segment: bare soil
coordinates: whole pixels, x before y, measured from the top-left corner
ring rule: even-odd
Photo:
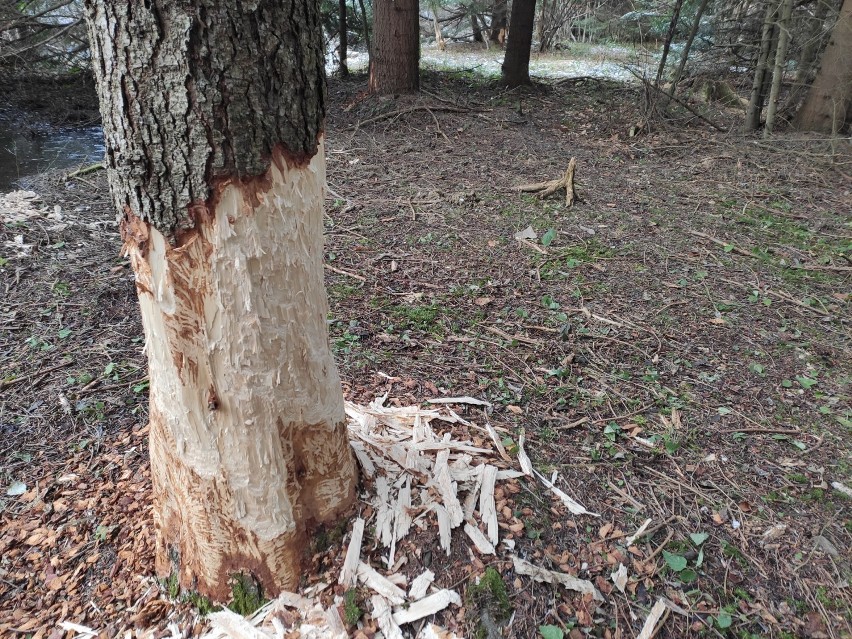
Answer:
[[[441,395],[470,395],[491,401],[489,420],[516,440],[523,429],[534,464],[601,519],[568,516],[539,484],[523,481],[505,495],[512,516],[524,523],[517,551],[531,562],[593,580],[608,599],[602,606],[513,573],[511,562],[459,553],[445,559],[433,538],[411,540],[429,554],[439,585],[464,590],[491,564],[504,578],[513,612],[505,637],[534,638],[543,623],[560,627],[568,637],[635,637],[659,595],[676,604],[657,636],[848,637],[852,632],[852,501],[831,485],[852,486],[850,312],[852,273],[852,156],[848,142],[785,132],[767,140],[718,131],[684,111],[678,120],[646,122],[641,89],[600,81],[563,82],[510,93],[471,74],[425,75],[423,94],[390,99],[367,97],[363,77],[331,82],[328,133],[327,281],[331,300],[331,339],[350,400],[364,402],[388,392],[389,400],[409,405]],[[197,619],[190,602],[167,604],[169,585],[153,579],[146,441],[146,376],[132,276],[123,258],[102,173],[67,179],[55,172],[35,184],[47,211],[63,215],[0,226],[0,574],[0,635],[62,637],[59,620],[86,624],[114,637],[121,629]],[[512,187],[560,177],[574,156],[579,203],[566,209],[563,191],[541,201]],[[479,613],[469,610],[439,620],[465,636],[476,636]],[[700,106],[711,120],[732,131],[738,113]],[[315,547],[316,569],[340,560],[340,548]],[[609,575],[622,563],[629,569],[625,594],[615,589]],[[650,517],[647,532],[627,548],[624,541]],[[6,495],[15,481],[26,485],[23,495]],[[530,225],[535,239],[514,239]]]

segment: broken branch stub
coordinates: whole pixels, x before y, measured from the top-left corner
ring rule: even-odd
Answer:
[[[566,207],[571,207],[578,198],[574,182],[574,178],[576,169],[576,158],[572,157],[563,176],[558,179],[541,182],[522,185],[515,187],[520,192],[538,193],[538,197],[542,199],[550,195],[563,188],[566,190]]]

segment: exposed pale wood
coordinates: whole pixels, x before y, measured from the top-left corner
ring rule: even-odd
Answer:
[[[473,542],[478,551],[482,554],[495,554],[495,549],[488,539],[479,529],[479,528],[466,522],[464,526],[464,531]]]
[[[434,624],[427,624],[417,636],[417,639],[461,639],[459,636]]]
[[[511,463],[512,461],[511,457],[507,453],[503,444],[497,433],[492,425],[486,421],[486,429],[501,457],[506,461]]]
[[[666,611],[667,608],[663,599],[658,599],[652,608],[639,634],[637,635],[637,639],[651,639],[657,631],[657,623]]]
[[[457,496],[457,489],[451,477],[447,462],[449,455],[449,450],[443,450],[439,452],[435,465],[434,476],[434,483],[440,494],[448,516],[448,519],[451,529],[461,525],[464,519],[464,514],[461,505]]]
[[[625,545],[629,547],[645,532],[652,521],[652,519],[648,517],[643,523],[636,532],[628,537],[625,541]]]
[[[379,595],[373,595],[371,598],[373,616],[386,639],[404,639],[402,632],[393,618],[391,608],[387,600]]]
[[[480,517],[487,527],[489,541],[496,546],[499,540],[498,531],[498,523],[494,493],[495,486],[497,475],[497,467],[490,465],[486,465],[483,473],[479,504]]]
[[[439,531],[439,536],[441,548],[446,550],[448,557],[450,553],[451,535],[451,531],[452,527],[450,523],[450,519],[446,509],[441,504],[436,504],[433,506],[436,513]]]
[[[522,470],[526,476],[533,476],[533,469],[531,461],[524,448],[525,436],[524,430],[522,430],[519,437],[517,457]]]
[[[393,619],[397,624],[401,625],[419,620],[427,616],[432,615],[442,610],[452,603],[457,606],[461,606],[461,598],[457,592],[452,590],[445,589],[439,591],[412,604],[406,609],[401,609],[394,612]]]
[[[224,636],[234,639],[269,639],[268,635],[258,629],[243,617],[226,608],[224,608],[220,611],[208,614],[208,619],[214,627],[224,633]]]
[[[427,403],[434,404],[467,404],[471,405],[491,407],[492,404],[484,400],[482,400],[468,396],[462,396],[458,397],[449,397],[426,399]]]
[[[604,600],[603,596],[590,581],[575,577],[566,573],[548,570],[534,565],[516,556],[512,556],[515,570],[517,574],[529,576],[536,581],[562,585],[568,589],[586,594],[592,594],[595,600],[600,601]]]
[[[413,601],[419,600],[426,596],[429,587],[433,582],[435,578],[435,573],[427,569],[412,581],[409,591],[409,599]]]
[[[395,605],[402,605],[405,601],[405,592],[385,577],[381,575],[371,567],[363,562],[360,561],[357,574],[359,581]]]
[[[395,510],[395,534],[396,540],[400,540],[409,532],[412,520],[410,512],[411,504],[411,490],[409,478],[406,478],[405,482],[399,492]]]
[[[534,471],[535,475],[538,476],[542,483],[554,493],[572,514],[579,515],[588,515],[596,517],[601,515],[589,511],[584,507],[557,487],[537,471]]]
[[[339,579],[339,583],[348,588],[354,587],[357,581],[357,571],[360,560],[360,554],[365,523],[364,519],[359,517],[355,521],[352,528],[352,534]]]

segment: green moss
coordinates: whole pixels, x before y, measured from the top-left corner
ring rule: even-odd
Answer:
[[[242,573],[232,575],[232,600],[228,606],[232,610],[240,615],[247,616],[252,614],[258,610],[265,602],[260,585],[253,576]]]
[[[476,619],[475,634],[476,639],[490,639],[496,636],[501,636],[498,629],[507,622],[511,615],[512,609],[505,583],[499,573],[495,569],[488,567],[478,583],[469,584],[466,591],[466,604],[472,613],[471,618]]]
[[[190,592],[185,595],[184,599],[190,603],[198,612],[201,616],[205,616],[213,612],[221,611],[221,607],[214,604],[206,597],[196,592]]]
[[[350,589],[344,593],[344,621],[349,626],[355,626],[362,616],[363,612],[359,605],[359,597],[356,589]]]

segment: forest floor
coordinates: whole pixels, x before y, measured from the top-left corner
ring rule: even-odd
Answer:
[[[430,554],[439,585],[465,591],[489,564],[503,576],[513,614],[504,636],[529,639],[547,624],[572,637],[635,637],[659,595],[673,604],[657,637],[852,637],[852,500],[842,492],[852,485],[852,224],[852,155],[848,142],[785,132],[767,140],[717,131],[699,119],[646,122],[641,88],[594,80],[566,81],[510,92],[468,73],[427,74],[421,95],[381,100],[364,95],[364,77],[331,82],[328,133],[327,281],[331,302],[331,337],[348,399],[362,404],[387,393],[389,402],[412,406],[432,397],[470,395],[490,402],[487,419],[516,443],[523,428],[534,465],[600,518],[567,515],[540,482],[521,480],[505,497],[519,556],[594,581],[606,597],[605,604],[515,575],[507,558],[437,553],[437,538],[416,540]],[[153,579],[146,435],[146,372],[132,276],[123,257],[102,171],[71,178],[56,172],[35,180],[37,215],[15,221],[0,213],[0,636],[65,637],[55,623],[65,620],[105,630],[103,637],[134,626],[165,625],[173,609],[167,586]],[[573,156],[579,201],[568,209],[562,192],[543,200],[512,187],[560,177]],[[438,617],[464,637],[477,637],[479,612],[469,603],[467,615]],[[735,127],[737,112],[715,110],[707,115],[725,129]],[[629,570],[624,594],[609,579],[620,563]],[[625,542],[649,517],[652,523],[629,548]],[[339,557],[339,547],[316,551]]]

